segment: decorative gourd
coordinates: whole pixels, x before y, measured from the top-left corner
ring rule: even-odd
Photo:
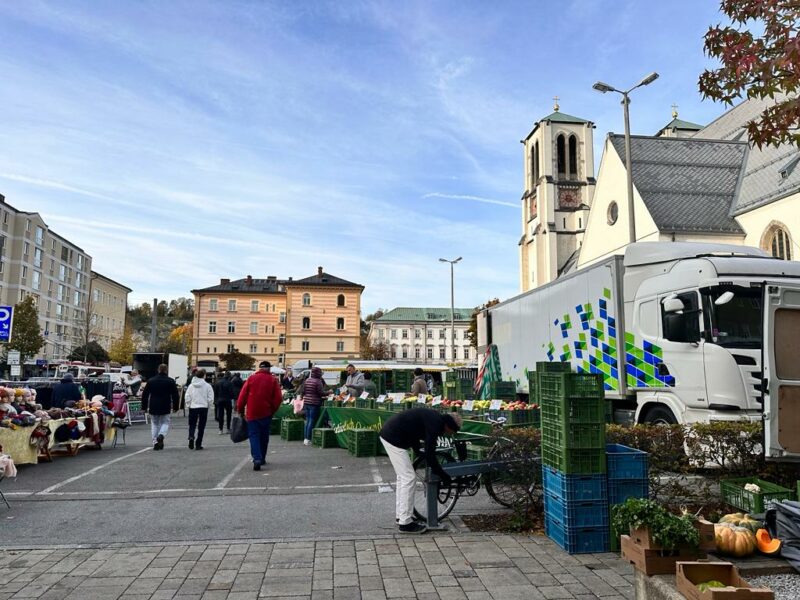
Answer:
[[[759,529],[755,535],[758,549],[760,553],[770,556],[776,556],[780,555],[782,545],[782,541],[776,538],[772,539],[769,533],[766,529]]]
[[[744,527],[751,530],[754,534],[764,525],[760,521],[753,519],[749,514],[741,513],[733,513],[723,516],[719,521],[719,523],[730,524],[735,526]]]
[[[723,554],[741,558],[752,555],[755,551],[756,547],[756,538],[752,531],[748,528],[735,526],[727,523],[719,523],[715,525],[715,535],[717,550]]]

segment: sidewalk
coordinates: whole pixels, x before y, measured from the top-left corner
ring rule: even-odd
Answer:
[[[392,598],[495,600],[588,599],[620,600],[633,598],[633,569],[613,554],[569,556],[545,537],[529,536],[463,534],[428,534],[416,537],[244,543],[172,544],[93,548],[64,548],[33,550],[5,550],[0,553],[0,600],[23,598],[45,600],[179,600],[252,600],[258,598],[286,598],[320,600],[381,600]]]

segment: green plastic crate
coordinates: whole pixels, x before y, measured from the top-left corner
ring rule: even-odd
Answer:
[[[551,362],[541,361],[535,363],[535,372],[546,373],[555,373],[572,372],[572,365],[568,362],[556,362],[558,361]]]
[[[484,460],[486,459],[491,448],[484,446],[480,446],[473,444],[469,444],[467,447],[467,460]]]
[[[565,425],[578,424],[589,424],[606,423],[607,401],[602,397],[597,398],[544,398],[540,405],[542,421],[559,422]]]
[[[529,403],[540,404],[539,376],[539,372],[536,371],[528,373]]]
[[[287,418],[281,420],[280,430],[281,438],[287,441],[298,441],[303,440],[305,421],[298,419],[285,419]]]
[[[725,502],[731,506],[745,512],[752,514],[764,513],[769,503],[784,500],[793,500],[795,496],[795,491],[757,478],[751,477],[749,478],[739,478],[720,480],[720,486],[721,494]],[[755,484],[762,488],[760,492],[745,491],[744,486],[749,483]]]
[[[542,464],[555,468],[565,474],[600,474],[606,472],[606,463],[605,448],[599,450],[585,449],[576,449],[570,450],[549,445],[542,442]]]
[[[542,403],[547,399],[578,398],[605,398],[602,376],[598,374],[578,373],[560,373],[544,372],[539,377],[539,386]]]
[[[358,457],[366,457],[375,456],[377,452],[378,436],[376,431],[369,429],[356,429],[347,431],[347,448],[349,453]]]
[[[339,448],[338,439],[334,430],[330,428],[316,428],[312,430],[312,445],[323,449],[330,448]]]
[[[281,418],[273,418],[271,422],[270,431],[270,435],[279,435],[281,432],[281,422],[284,420]]]
[[[517,387],[515,382],[499,381],[489,382],[489,397],[493,399],[510,400],[516,399]]]
[[[582,424],[566,425],[560,422],[555,422],[543,419],[541,425],[541,439],[543,444],[568,450],[576,449],[605,450],[606,438],[606,423]]]
[[[361,409],[374,409],[374,399],[367,398],[367,399],[356,398],[355,403],[355,407]]]

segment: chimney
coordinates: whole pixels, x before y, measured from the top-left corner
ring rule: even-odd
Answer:
[[[246,284],[248,285],[252,285],[252,277],[251,275],[247,275],[246,278]]]
[[[288,279],[289,282],[292,282],[293,281],[293,277],[290,276]]]
[[[271,275],[267,277],[268,282],[269,281],[276,281],[278,277],[274,276]]]
[[[320,266],[318,268],[318,276],[321,277],[323,273],[323,268],[324,267]]]
[[[230,279],[228,278],[221,278],[220,281],[220,285],[225,285],[230,283]]]

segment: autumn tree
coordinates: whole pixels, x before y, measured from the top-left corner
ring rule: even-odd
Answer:
[[[180,354],[186,354],[191,364],[191,349],[193,337],[193,328],[191,323],[186,323],[175,328],[170,332],[166,340],[160,347],[161,352]]]
[[[133,354],[136,350],[136,345],[134,341],[132,328],[126,325],[122,336],[111,343],[108,354],[111,360],[122,365],[131,365],[133,360]]]
[[[489,300],[481,306],[477,308],[473,311],[468,329],[466,335],[470,342],[470,344],[473,348],[477,348],[478,343],[477,330],[477,315],[483,310],[499,303],[499,299],[495,298],[490,300]]]
[[[223,353],[219,355],[220,360],[224,362],[226,370],[252,370],[255,365],[255,358],[248,354],[243,353],[234,348],[230,353]]]
[[[67,357],[67,360],[88,362],[94,364],[99,364],[109,362],[110,358],[108,353],[96,340],[92,340],[73,349]]]
[[[15,305],[12,323],[12,335],[8,348],[20,351],[21,362],[24,364],[25,359],[36,355],[44,344],[45,340],[41,333],[38,316],[38,311],[33,297],[27,295],[25,299]]]
[[[747,123],[748,137],[757,146],[792,143],[800,147],[800,99],[797,94],[800,89],[800,3],[796,0],[722,0],[721,9],[731,24],[711,26],[705,36],[704,49],[708,56],[719,60],[721,64],[718,68],[706,70],[699,78],[699,88],[704,97],[731,105],[737,98],[775,99],[755,120]]]
[[[360,342],[360,355],[362,360],[388,360],[391,356],[391,351],[389,345],[383,340],[372,341],[368,334],[362,334]]]

